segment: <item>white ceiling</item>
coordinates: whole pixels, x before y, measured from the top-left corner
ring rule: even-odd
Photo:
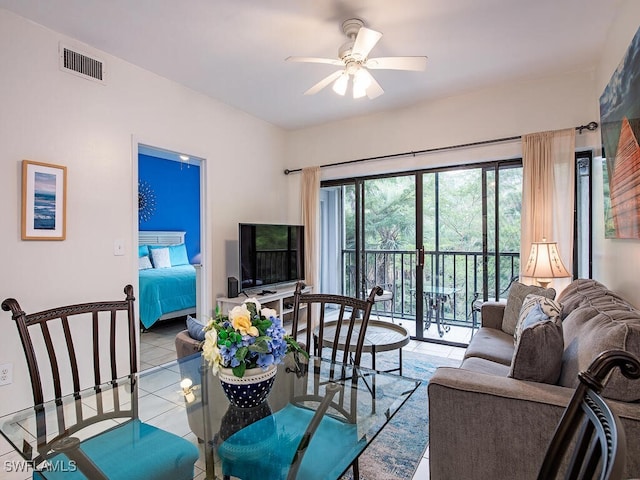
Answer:
[[[206,0],[0,0],[0,6],[96,48],[187,86],[283,128],[294,129],[354,116],[383,111],[515,80],[549,76],[595,65],[621,0]],[[427,55],[428,64],[426,72],[372,71],[386,93],[373,100],[337,96],[329,87],[314,96],[304,96],[303,92],[336,69],[331,65],[290,63],[283,61],[288,56],[337,57],[337,48],[347,40],[340,27],[344,19],[360,17],[368,27],[384,34],[370,56]]]

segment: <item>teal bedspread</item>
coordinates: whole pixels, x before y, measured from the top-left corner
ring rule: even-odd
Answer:
[[[139,293],[140,321],[145,328],[149,328],[164,314],[180,310],[191,308],[195,311],[196,299],[196,277],[195,268],[191,265],[182,265],[169,268],[165,268],[141,270],[139,274]]]

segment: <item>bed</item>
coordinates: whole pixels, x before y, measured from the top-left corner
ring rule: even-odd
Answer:
[[[139,231],[139,291],[138,300],[140,313],[139,318],[144,329],[148,329],[158,321],[196,313],[196,268],[189,263],[184,244],[185,232],[177,231]]]

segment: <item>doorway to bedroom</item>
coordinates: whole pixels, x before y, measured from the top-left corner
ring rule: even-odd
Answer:
[[[184,153],[138,144],[137,148],[138,232],[138,288],[136,297],[141,330],[140,345],[140,360],[142,368],[158,365],[175,359],[175,349],[173,341],[177,332],[184,329],[187,315],[197,316],[197,312],[204,312],[206,299],[203,293],[205,254],[203,248],[206,243],[203,238],[206,231],[204,209],[204,160]]]

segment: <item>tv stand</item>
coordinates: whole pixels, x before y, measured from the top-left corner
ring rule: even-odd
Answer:
[[[237,297],[233,298],[223,297],[217,297],[217,304],[223,315],[227,315],[232,308],[243,303],[248,298],[255,297],[263,307],[274,309],[283,322],[290,320],[293,312],[293,297],[295,289],[295,284],[283,286],[273,287],[259,291],[252,291],[243,292]],[[303,292],[308,293],[312,292],[312,286],[306,286]]]
[[[263,290],[259,293],[257,293],[257,295],[262,296],[271,294],[271,295],[279,293],[275,290]]]

